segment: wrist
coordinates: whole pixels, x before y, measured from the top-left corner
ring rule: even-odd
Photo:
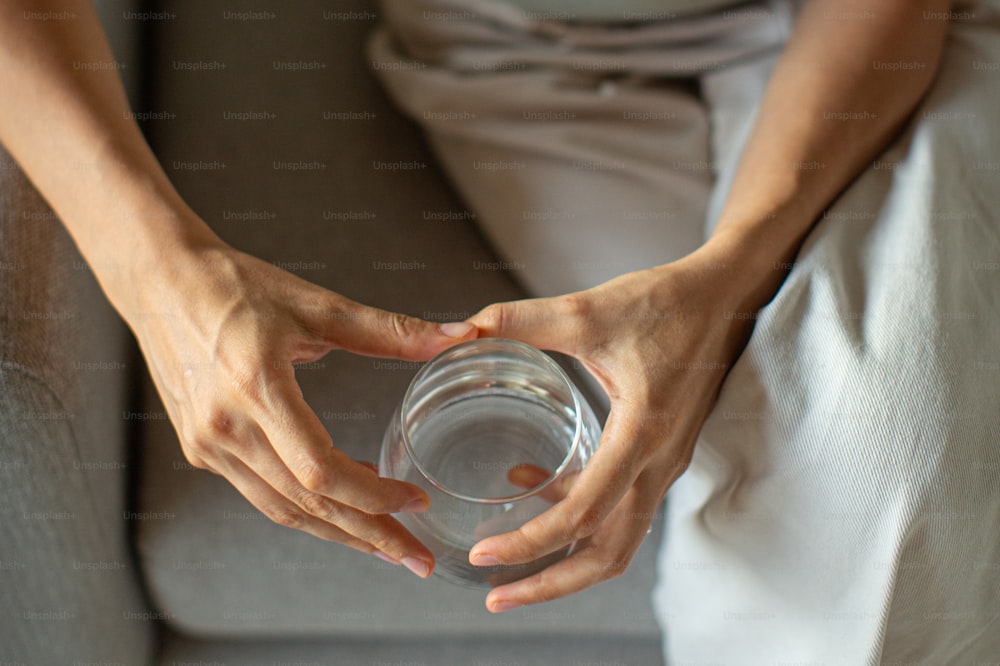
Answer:
[[[133,324],[133,320],[144,315],[151,297],[156,298],[166,290],[182,288],[183,277],[208,249],[227,247],[199,217],[183,205],[143,205],[121,212],[117,217],[119,222],[101,242],[86,255],[95,275],[109,300],[128,323]]]
[[[723,286],[724,300],[734,312],[754,313],[771,301],[786,278],[801,244],[811,225],[797,225],[777,216],[768,216],[745,222],[730,221],[717,227],[707,242],[690,255]]]

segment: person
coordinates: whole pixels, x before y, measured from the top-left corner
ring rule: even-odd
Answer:
[[[134,333],[190,464],[221,474],[271,520],[404,564],[425,578],[433,566],[432,554],[388,514],[427,508],[427,495],[415,486],[378,476],[371,466],[348,458],[336,449],[321,422],[305,402],[295,380],[293,364],[315,360],[333,349],[384,357],[425,360],[453,344],[476,336],[471,323],[435,324],[365,306],[314,285],[227,245],[180,198],[151,152],[130,112],[123,87],[115,69],[71,67],[73,62],[108,63],[114,60],[95,11],[88,0],[53,0],[49,2],[9,2],[0,7],[0,83],[6,103],[0,104],[0,139],[64,223],[107,296]],[[29,12],[76,16],[72,21],[24,21]],[[61,121],[55,123],[38,109],[61,109]],[[129,238],[129,251],[123,254],[121,238]]]
[[[1000,242],[989,206],[994,174],[968,166],[997,150],[996,128],[929,121],[927,112],[987,120],[998,93],[985,79],[1000,56],[987,3],[974,5],[975,22],[955,23],[947,1],[820,1],[760,3],[644,3],[576,16],[550,2],[475,0],[386,0],[371,51],[377,71],[400,105],[423,122],[443,164],[501,252],[523,268],[521,280],[541,298],[491,305],[468,321],[442,326],[371,308],[317,287],[224,244],[177,195],[142,139],[113,70],[69,69],[67,62],[112,60],[93,10],[82,0],[30,4],[78,14],[73,23],[17,21],[29,3],[18,0],[0,6],[0,87],[19,103],[0,105],[0,138],[63,220],[107,295],[134,332],[190,463],[220,473],[272,520],[430,574],[434,559],[389,513],[425,509],[425,495],[339,453],[296,386],[290,364],[317,359],[331,349],[420,361],[476,335],[510,337],[576,357],[607,392],[611,408],[600,450],[560,503],[515,533],[485,539],[469,555],[474,564],[517,564],[578,541],[583,547],[539,575],[491,590],[485,603],[496,612],[566,596],[623,572],[670,487],[669,517],[656,600],[671,659],[678,662],[773,663],[984,660],[995,654],[1000,540],[991,529],[998,515],[995,376],[997,279],[970,262],[995,265]],[[65,121],[54,125],[36,111],[62,108]],[[133,239],[127,258],[117,248],[122,233]],[[894,169],[872,165],[888,148]],[[700,240],[700,219],[708,219],[708,240]]]
[[[517,532],[484,539],[470,553],[472,563],[517,565],[577,540],[575,554],[535,576],[491,590],[486,605],[497,612],[564,597],[613,577],[626,568],[670,488],[655,600],[669,664],[987,663],[1000,652],[997,517],[1000,510],[997,371],[1000,236],[994,210],[999,135],[992,120],[1000,92],[990,74],[998,60],[996,8],[990,3],[819,0],[730,3],[723,0],[600,3],[565,0],[382,0],[383,27],[369,45],[373,66],[397,104],[423,127],[442,164],[487,233],[538,299],[492,305],[471,319],[483,335],[509,337],[574,356],[606,389],[611,407],[600,450],[561,503]]]

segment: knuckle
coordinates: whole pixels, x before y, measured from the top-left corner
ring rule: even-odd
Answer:
[[[258,406],[264,404],[270,381],[266,362],[252,362],[248,361],[228,368],[228,378],[232,387],[239,396]]]
[[[368,536],[366,540],[368,541],[370,545],[382,552],[389,554],[396,554],[402,552],[397,543],[389,536],[381,532],[377,532]]]
[[[306,524],[306,516],[300,511],[290,506],[278,506],[276,507],[271,507],[264,511],[265,515],[276,524],[293,529],[300,529]]]
[[[308,491],[315,493],[324,493],[333,487],[335,475],[329,466],[318,460],[312,459],[307,459],[300,463],[296,475],[303,487]]]
[[[577,539],[582,539],[591,536],[601,524],[603,516],[599,507],[593,506],[586,506],[571,514],[570,524],[573,536]]]
[[[229,452],[241,457],[249,443],[240,438],[242,429],[235,413],[226,407],[218,405],[209,405],[197,414],[191,427],[186,432],[186,447],[192,455],[204,459],[217,458],[221,453]]]
[[[333,319],[346,319],[345,313],[349,312],[352,304],[342,297],[332,292],[323,289],[308,303],[304,307],[304,309],[322,317]]]
[[[324,496],[313,492],[305,491],[297,498],[296,503],[311,515],[319,517],[331,522],[336,522],[338,512],[337,511],[334,503]]]
[[[561,597],[557,590],[556,584],[550,580],[549,574],[543,569],[536,577],[535,582],[532,587],[531,594],[536,603],[545,603],[553,601]]]
[[[403,314],[397,313],[389,313],[386,319],[386,326],[388,330],[395,338],[403,340],[413,337],[417,334],[417,324],[413,319]]]
[[[545,536],[546,527],[534,525],[530,522],[514,531],[517,536],[512,552],[517,560],[525,562],[538,558],[550,549],[549,544],[550,539]]]
[[[505,330],[505,325],[507,321],[507,309],[505,305],[501,303],[496,303],[488,306],[481,310],[476,317],[479,328],[491,332],[499,332]]]
[[[235,421],[228,409],[218,406],[211,406],[202,414],[199,424],[199,430],[202,436],[211,438],[213,441],[233,439],[236,429]]]
[[[621,577],[628,569],[632,556],[628,556],[615,558],[602,561],[599,564],[599,574],[602,580],[606,581],[615,579]]]
[[[586,319],[590,316],[592,309],[590,299],[581,293],[572,293],[561,296],[557,300],[557,310],[561,315],[575,319]]]

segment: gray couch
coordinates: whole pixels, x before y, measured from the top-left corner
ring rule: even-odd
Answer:
[[[659,531],[648,538],[627,575],[566,600],[492,617],[483,606],[484,595],[434,579],[424,581],[374,558],[269,523],[221,478],[188,467],[127,330],[111,309],[64,229],[5,152],[0,166],[0,664],[307,664],[654,665],[660,663],[660,636],[649,603]],[[459,319],[488,303],[524,295],[509,275],[482,268],[495,258],[436,167],[416,128],[395,112],[366,67],[363,46],[376,12],[367,0],[227,3],[204,0],[164,2],[165,14],[143,15],[129,2],[105,2],[101,7],[137,111],[150,114],[144,128],[164,167],[186,199],[229,243],[363,302],[432,319]],[[382,430],[415,368],[336,353],[297,372],[307,399],[328,426],[337,444],[355,457],[374,459]],[[374,168],[374,162],[424,162],[428,167],[403,173]],[[320,63],[316,68],[295,71],[277,63]],[[422,268],[403,271],[380,268],[399,261]],[[263,120],[234,120],[242,111],[267,115]],[[320,163],[317,169],[291,170],[287,163]]]

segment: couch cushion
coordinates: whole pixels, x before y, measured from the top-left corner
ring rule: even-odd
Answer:
[[[148,663],[153,651],[154,628],[140,586],[123,516],[130,465],[126,423],[120,418],[129,403],[137,353],[122,322],[113,311],[61,223],[6,151],[0,146],[0,613],[0,664]],[[126,19],[135,0],[101,0],[99,9],[126,79],[139,68],[134,43],[136,22]]]
[[[167,113],[146,128],[165,167],[186,199],[228,242],[363,302],[437,320],[461,319],[488,303],[522,296],[509,276],[494,269],[496,261],[467,213],[440,175],[416,128],[393,111],[365,65],[363,44],[375,13],[368,2],[340,2],[334,12],[321,0],[282,5],[246,2],[237,13],[223,4],[187,0],[170,4],[177,18],[156,24],[156,60],[150,76],[159,83],[154,108]],[[184,632],[206,636],[486,636],[607,635],[658,638],[649,602],[656,537],[650,537],[628,575],[568,600],[497,616],[486,613],[482,594],[435,580],[424,581],[376,559],[269,523],[221,478],[188,468],[154,392],[147,387],[146,409],[134,417],[145,422],[140,510],[149,517],[139,524],[138,543],[152,597],[171,623]],[[337,445],[356,458],[375,459],[383,428],[416,368],[412,365],[334,354],[298,372],[307,399],[328,426]]]
[[[0,146],[0,613],[0,663],[68,663],[72,660],[142,663],[152,651],[152,626],[134,619],[147,613],[127,538],[127,523],[123,520],[128,472],[132,470],[126,444],[126,423],[120,418],[130,399],[128,388],[137,355],[122,322],[112,310],[63,227],[6,151]]]
[[[654,639],[623,636],[612,638],[595,636],[556,640],[495,638],[483,639],[471,637],[442,640],[435,638],[400,640],[378,640],[352,639],[332,641],[310,640],[289,641],[229,640],[202,641],[170,634],[166,637],[157,663],[163,666],[176,666],[182,664],[239,664],[243,666],[274,666],[278,664],[301,666],[618,666],[661,666],[660,643]]]

